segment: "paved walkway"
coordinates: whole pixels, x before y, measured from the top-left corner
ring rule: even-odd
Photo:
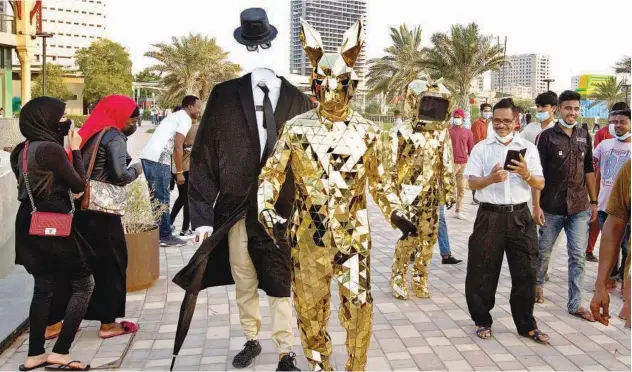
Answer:
[[[373,243],[372,278],[374,300],[374,329],[369,356],[368,370],[395,370],[630,370],[630,330],[623,330],[623,322],[615,317],[609,327],[582,321],[569,315],[566,310],[567,292],[567,256],[564,249],[556,249],[550,271],[551,280],[546,284],[546,303],[536,306],[535,314],[539,327],[551,337],[551,346],[538,345],[517,335],[512,320],[508,301],[511,283],[506,261],[501,274],[494,311],[494,339],[481,341],[473,333],[474,328],[468,313],[464,295],[466,264],[451,266],[441,265],[437,248],[430,269],[431,299],[400,301],[393,298],[388,287],[393,248],[398,235],[385,222],[375,206],[370,206]],[[171,282],[171,278],[192,256],[195,248],[190,245],[180,248],[169,248],[161,250],[161,278],[151,289],[128,294],[127,319],[140,322],[141,328],[124,357],[121,368],[128,370],[168,370],[183,291]],[[200,293],[191,329],[176,364],[176,370],[231,370],[231,360],[245,342],[239,323],[234,286],[209,289]],[[72,352],[73,357],[91,361],[94,367],[119,358],[125,351],[128,339],[122,338],[102,341],[95,336],[97,323],[86,324]],[[467,240],[471,232],[476,207],[467,204],[464,211],[470,220],[465,222],[454,219],[452,211],[447,213],[453,255],[459,258],[467,259]],[[266,296],[261,296],[263,319],[261,338],[263,351],[249,370],[272,370],[276,368],[277,356],[271,340],[271,321]],[[24,334],[13,346],[0,356],[0,370],[15,370],[26,356],[26,338]],[[345,333],[333,310],[329,330],[334,344],[335,364],[343,370],[346,357],[344,345]],[[589,304],[598,264],[588,262],[586,266],[584,305]],[[305,370],[307,366],[300,345],[298,334],[295,329],[296,350],[300,367]],[[611,295],[611,309],[615,316],[623,305],[619,293]],[[143,135],[130,143],[133,156],[138,154],[138,142],[147,137]],[[333,297],[337,309],[337,293]],[[472,199],[468,193],[466,203]]]

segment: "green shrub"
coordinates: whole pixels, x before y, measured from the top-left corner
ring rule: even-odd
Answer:
[[[148,133],[153,134],[155,132],[155,128],[151,128],[153,129],[149,129],[145,132]]]
[[[73,120],[74,124],[76,128],[81,128],[87,119],[88,117],[88,115],[67,115],[67,118]]]

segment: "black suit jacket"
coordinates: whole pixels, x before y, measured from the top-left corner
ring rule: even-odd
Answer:
[[[258,178],[265,158],[262,162],[250,73],[240,78],[227,81],[215,86],[209,98],[191,154],[189,189],[189,198],[192,227],[211,226],[225,222],[238,207],[247,199],[249,204],[246,219],[249,241],[249,251],[259,275],[260,287],[270,295],[277,297],[289,296],[290,286],[290,275],[289,252],[282,252],[274,244],[257,220],[257,198]],[[275,111],[277,134],[288,120],[313,108],[311,100],[281,76],[280,94]],[[228,261],[228,249],[225,239],[211,252],[204,287],[218,285],[233,284]],[[294,179],[289,173],[276,206],[281,216],[290,217],[294,195]]]

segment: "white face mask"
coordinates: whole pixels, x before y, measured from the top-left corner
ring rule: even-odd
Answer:
[[[463,119],[461,118],[453,118],[452,120],[452,124],[457,126],[461,126],[463,123]]]
[[[630,138],[632,134],[629,132],[628,132],[621,136],[617,136],[616,134],[612,135],[619,141],[623,142]]]
[[[573,124],[568,124],[561,118],[560,117],[559,121],[562,126],[567,128],[570,129],[574,128],[577,124],[577,122]]]
[[[496,139],[503,144],[505,144],[509,142],[513,139],[514,135],[514,132],[512,132],[506,136],[502,137],[500,136],[495,132],[494,134]]]
[[[616,136],[615,128],[615,124],[609,124],[608,128],[609,130],[610,135],[614,137]]]
[[[487,120],[488,120],[492,117],[492,113],[490,112],[483,112],[482,115],[483,118]]]

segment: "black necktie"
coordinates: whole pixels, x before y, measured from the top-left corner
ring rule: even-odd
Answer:
[[[267,129],[267,140],[266,147],[264,153],[264,160],[272,153],[276,140],[277,135],[274,114],[270,98],[269,97],[269,88],[264,84],[259,84],[258,87],[263,91],[264,95],[263,103],[264,113],[263,127]]]

